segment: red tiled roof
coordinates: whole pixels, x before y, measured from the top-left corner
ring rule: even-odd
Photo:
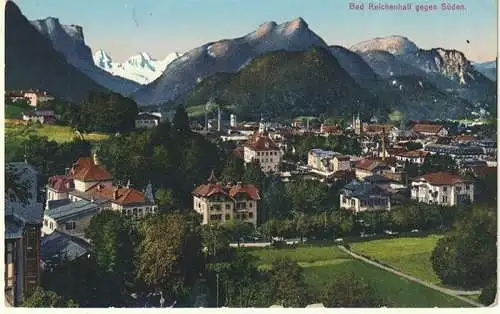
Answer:
[[[455,138],[455,140],[460,141],[472,141],[474,140],[473,136],[469,135],[457,135]]]
[[[350,159],[350,157],[348,156],[337,156],[334,158],[336,158],[340,161],[349,161]]]
[[[243,193],[248,195],[251,199],[256,200],[260,200],[259,191],[254,185],[250,184],[242,185],[224,186],[220,184],[208,183],[210,184],[204,184],[197,187],[192,193],[197,196],[205,197],[209,197],[216,194],[221,194],[233,198],[239,193]]]
[[[381,133],[385,131],[387,133],[389,133],[392,128],[392,125],[384,124],[363,124],[363,131],[369,133]]]
[[[73,179],[80,180],[85,182],[94,181],[105,181],[113,179],[112,175],[101,165],[96,165],[91,158],[87,157],[83,157],[78,159],[78,160],[74,165],[71,171],[71,176]]]
[[[73,182],[73,178],[66,176],[53,176],[49,178],[48,183],[49,187],[57,191],[57,192],[64,193],[68,192],[67,184]]]
[[[343,132],[342,128],[338,126],[334,125],[328,125],[322,124],[320,127],[320,132],[323,133],[338,133]]]
[[[143,193],[133,188],[121,187],[117,187],[103,186],[99,189],[99,184],[97,184],[87,191],[89,193],[97,198],[110,200],[112,202],[120,205],[124,205],[143,204],[147,202]],[[116,190],[117,194],[116,199],[114,194]]]
[[[442,128],[443,130],[443,126],[439,124],[415,124],[412,129],[414,132],[421,133],[430,133],[434,134],[438,133]]]
[[[253,135],[249,138],[249,139],[244,145],[249,148],[255,151],[277,150],[279,150],[279,149],[275,142],[268,136],[264,134],[258,133]]]
[[[424,180],[429,183],[433,185],[451,185],[459,183],[468,183],[472,182],[472,181],[464,177],[454,174],[447,172],[435,172],[437,173],[432,173],[424,175],[418,178],[417,180]]]
[[[382,161],[371,159],[366,158],[359,161],[355,164],[355,168],[364,170],[371,171],[378,166],[385,166],[385,165]]]

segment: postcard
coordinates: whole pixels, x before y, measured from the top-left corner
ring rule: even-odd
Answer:
[[[5,2],[4,31],[4,107],[1,111],[4,171],[3,206],[4,301],[7,307],[38,308],[265,308],[482,308],[497,304],[497,3],[491,0],[425,1],[185,0],[9,0]]]

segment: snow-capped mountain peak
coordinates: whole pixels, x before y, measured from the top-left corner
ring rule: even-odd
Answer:
[[[350,49],[356,52],[364,52],[377,50],[380,51],[385,51],[390,53],[394,55],[400,55],[415,52],[419,49],[416,44],[411,41],[406,37],[397,35],[382,37],[378,37],[373,39],[361,42],[352,46]]]
[[[110,56],[102,49],[99,49],[94,53],[93,58],[96,65],[101,68],[107,70],[105,69],[110,69],[112,66],[112,60]]]
[[[179,57],[179,53],[170,53],[164,60],[156,60],[152,58],[150,54],[146,52],[142,52],[127,59],[125,62],[121,63],[112,62],[111,57],[106,52],[99,48],[94,54],[94,63],[102,69],[116,76],[123,77],[141,84],[147,84],[153,81],[162,74],[168,64]]]

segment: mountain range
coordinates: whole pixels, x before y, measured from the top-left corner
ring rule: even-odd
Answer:
[[[68,62],[77,68],[83,73],[102,86],[108,89],[123,95],[129,95],[138,89],[140,85],[133,81],[117,76],[112,75],[96,66],[93,59],[91,49],[85,43],[82,26],[74,25],[62,25],[57,18],[49,17],[42,20],[36,20],[31,22],[34,27],[42,34],[52,41],[54,49],[63,54]]]
[[[40,33],[35,28],[22,14],[18,7],[13,2],[7,1],[5,7],[5,88],[14,90],[23,89],[38,89],[48,91],[56,97],[75,102],[83,101],[90,91],[104,91],[104,88],[67,61],[64,55],[54,49],[51,41]]]
[[[474,108],[480,107],[494,113],[496,106],[496,64],[472,64],[460,51],[440,48],[426,50],[420,48],[406,37],[394,36],[375,38],[346,48],[341,46],[330,46],[309,28],[301,17],[281,24],[270,22],[262,24],[255,30],[241,37],[210,42],[181,54],[170,54],[163,60],[154,60],[146,53],[141,53],[122,63],[116,63],[102,50],[97,50],[93,55],[84,40],[82,27],[72,25],[63,25],[54,17],[22,25],[17,31],[11,28],[6,51],[15,51],[9,45],[19,45],[13,38],[21,29],[32,37],[37,37],[32,30],[37,29],[52,45],[50,54],[60,63],[59,67],[71,67],[70,74],[76,71],[99,85],[133,98],[141,105],[170,105],[182,103],[188,106],[200,105],[211,98],[232,106],[238,112],[253,115],[264,109],[274,115],[286,115],[290,113],[313,114],[324,112],[349,114],[360,111],[372,114],[389,110],[401,110],[410,118],[433,118],[450,114],[457,116],[466,115]],[[25,52],[8,58],[20,63],[19,57],[31,58],[24,63],[43,63],[43,58],[33,51],[28,57]],[[7,66],[7,74],[31,82],[27,72],[12,71],[12,61]],[[16,19],[21,25],[27,20]],[[50,80],[64,79],[61,75]]]
[[[105,71],[113,75],[122,77],[136,82],[140,84],[147,84],[153,81],[161,75],[165,69],[167,65],[180,56],[180,54],[176,52],[168,54],[167,57],[162,60],[155,60],[146,52],[140,53],[129,58],[123,63],[115,63],[111,58],[104,50],[100,49],[94,53],[93,58],[95,65]]]

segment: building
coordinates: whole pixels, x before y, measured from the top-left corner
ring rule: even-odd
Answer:
[[[145,191],[141,192],[132,187],[128,183],[126,186],[114,185],[112,176],[98,161],[94,154],[94,159],[87,157],[79,158],[66,175],[54,176],[50,178],[46,187],[47,201],[46,209],[53,212],[58,212],[57,208],[48,209],[50,201],[56,201],[68,199],[72,202],[84,201],[97,204],[100,210],[112,210],[120,212],[122,214],[139,218],[156,211],[157,207],[154,201],[151,185],[148,185]],[[73,206],[71,211],[79,212],[78,204]],[[93,206],[87,205],[92,208]]]
[[[27,192],[27,199],[23,202],[16,197],[12,190],[8,188],[5,194],[5,209],[4,213],[5,223],[4,256],[5,260],[4,277],[4,290],[6,303],[12,306],[18,306],[33,293],[36,288],[40,283],[40,239],[43,210],[42,204],[37,201],[38,197],[38,186],[37,171],[27,163],[18,162],[6,164],[6,169],[16,174],[18,183],[24,183],[28,187]]]
[[[92,218],[93,217],[100,212],[100,206],[94,202],[90,201],[82,200],[76,202],[72,202],[68,199],[56,201],[54,202],[67,202],[63,205],[59,204],[52,208],[50,206],[45,210],[42,230],[42,234],[45,235],[50,234],[57,230],[70,235],[83,238]]]
[[[223,223],[234,219],[251,223],[256,227],[257,221],[257,211],[258,201],[260,200],[259,191],[253,184],[243,184],[239,182],[235,184],[229,184],[224,185],[216,180],[213,170],[206,184],[200,185],[192,192],[193,198],[193,209],[204,217],[202,224],[217,223]]]
[[[282,156],[282,152],[274,140],[270,138],[269,134],[267,133],[265,124],[263,120],[261,120],[258,132],[253,134],[243,146],[244,149],[243,154],[245,163],[250,163],[256,160],[258,161],[263,172],[278,172]]]
[[[74,237],[62,232],[56,231],[41,238],[41,246],[40,250],[41,266],[42,270],[50,271],[54,269],[61,261],[72,261],[79,258],[87,256],[90,251],[90,246],[88,242],[77,237]]]
[[[136,119],[135,120],[135,127],[138,128],[153,128],[158,126],[160,122],[161,118],[156,115],[149,113],[139,113]]]
[[[395,158],[403,163],[410,162],[416,164],[420,164],[420,165],[424,163],[425,159],[429,154],[429,152],[422,150],[414,150],[410,151],[401,151],[395,154]]]
[[[230,114],[230,126],[231,128],[236,127],[237,123],[236,116],[235,114]]]
[[[56,118],[53,110],[33,110],[35,111],[25,112],[22,113],[23,119],[25,121],[38,122],[42,124],[47,123],[51,123],[55,122]]]
[[[458,175],[447,172],[438,172],[424,175],[412,181],[411,186],[411,198],[419,202],[430,204],[436,204],[444,206],[452,206],[474,202],[474,185],[472,180]]]
[[[331,151],[325,151],[321,149],[312,149],[308,154],[308,166],[314,170],[316,170],[327,173],[341,171],[351,171],[350,161],[350,157],[342,155],[339,153]]]
[[[333,135],[338,136],[343,135],[343,130],[340,126],[336,125],[330,125],[322,123],[320,127],[320,133],[326,135],[326,136],[331,135]]]
[[[367,158],[359,161],[355,163],[354,168],[353,166],[357,179],[363,179],[368,176],[375,175],[373,174],[378,174],[382,175],[386,171],[391,171],[390,167],[384,162],[380,160]]]
[[[439,124],[422,124],[418,123],[413,126],[412,131],[418,134],[425,136],[431,136],[444,137],[448,136],[448,132],[446,128],[443,126]]]
[[[457,160],[466,159],[482,159],[487,156],[486,152],[484,148],[479,146],[466,145],[462,144],[450,145],[446,145],[430,143],[424,146],[424,150],[432,154],[443,154],[448,155]]]
[[[390,194],[385,191],[376,185],[366,181],[353,180],[341,189],[340,194],[340,208],[352,211],[356,213],[370,211],[390,211],[391,207]]]
[[[26,98],[31,106],[37,108],[38,104],[49,101],[54,99],[54,97],[50,96],[47,92],[33,91],[32,92],[28,92],[24,93],[24,98]]]

